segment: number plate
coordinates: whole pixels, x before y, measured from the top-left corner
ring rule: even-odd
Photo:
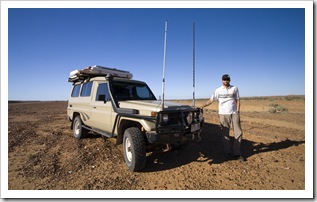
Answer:
[[[200,123],[196,123],[192,125],[191,126],[191,132],[192,132],[196,131],[200,129]]]

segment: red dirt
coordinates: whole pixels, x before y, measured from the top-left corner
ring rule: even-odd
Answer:
[[[122,153],[122,145],[115,145],[115,139],[105,139],[97,135],[92,135],[87,138],[80,140],[74,138],[70,129],[70,123],[66,117],[67,102],[31,102],[9,103],[8,119],[8,190],[15,190],[305,190],[305,101],[303,96],[294,98],[282,97],[243,99],[241,103],[241,121],[243,132],[242,152],[248,161],[226,160],[222,153],[222,144],[219,134],[219,129],[217,113],[217,104],[213,104],[204,110],[205,122],[202,134],[202,141],[191,143],[181,150],[174,150],[166,152],[153,152],[147,154],[146,168],[140,172],[130,172],[126,167]],[[270,113],[269,110],[273,103],[284,106],[288,111],[281,113]],[[197,107],[206,100],[196,101]],[[191,101],[177,101],[189,104]]]

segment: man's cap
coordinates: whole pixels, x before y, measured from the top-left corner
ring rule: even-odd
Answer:
[[[224,74],[222,77],[222,80],[230,80],[230,76],[228,74]]]

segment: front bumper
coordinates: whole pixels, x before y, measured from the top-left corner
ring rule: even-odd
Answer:
[[[200,134],[204,120],[202,115],[203,113],[201,109],[194,109],[186,111],[175,110],[163,111],[159,112],[156,118],[156,131],[146,132],[147,141],[151,143],[174,144],[180,144],[195,138],[195,135]],[[164,116],[168,116],[167,120],[164,120]]]
[[[182,127],[172,127],[166,128],[165,127],[164,132],[158,133],[154,131],[150,132],[147,132],[146,134],[148,142],[152,143],[171,144],[180,144],[194,139],[195,137],[195,135],[199,134],[201,131],[201,123],[199,123],[200,125],[200,129],[196,131],[191,132]]]

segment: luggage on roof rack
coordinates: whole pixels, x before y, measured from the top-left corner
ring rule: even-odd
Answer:
[[[133,76],[130,72],[113,68],[106,67],[95,65],[94,66],[90,66],[81,70],[75,70],[70,72],[70,75],[68,79],[68,82],[74,82],[84,80],[91,77],[102,76],[111,76],[124,78],[131,79]]]

